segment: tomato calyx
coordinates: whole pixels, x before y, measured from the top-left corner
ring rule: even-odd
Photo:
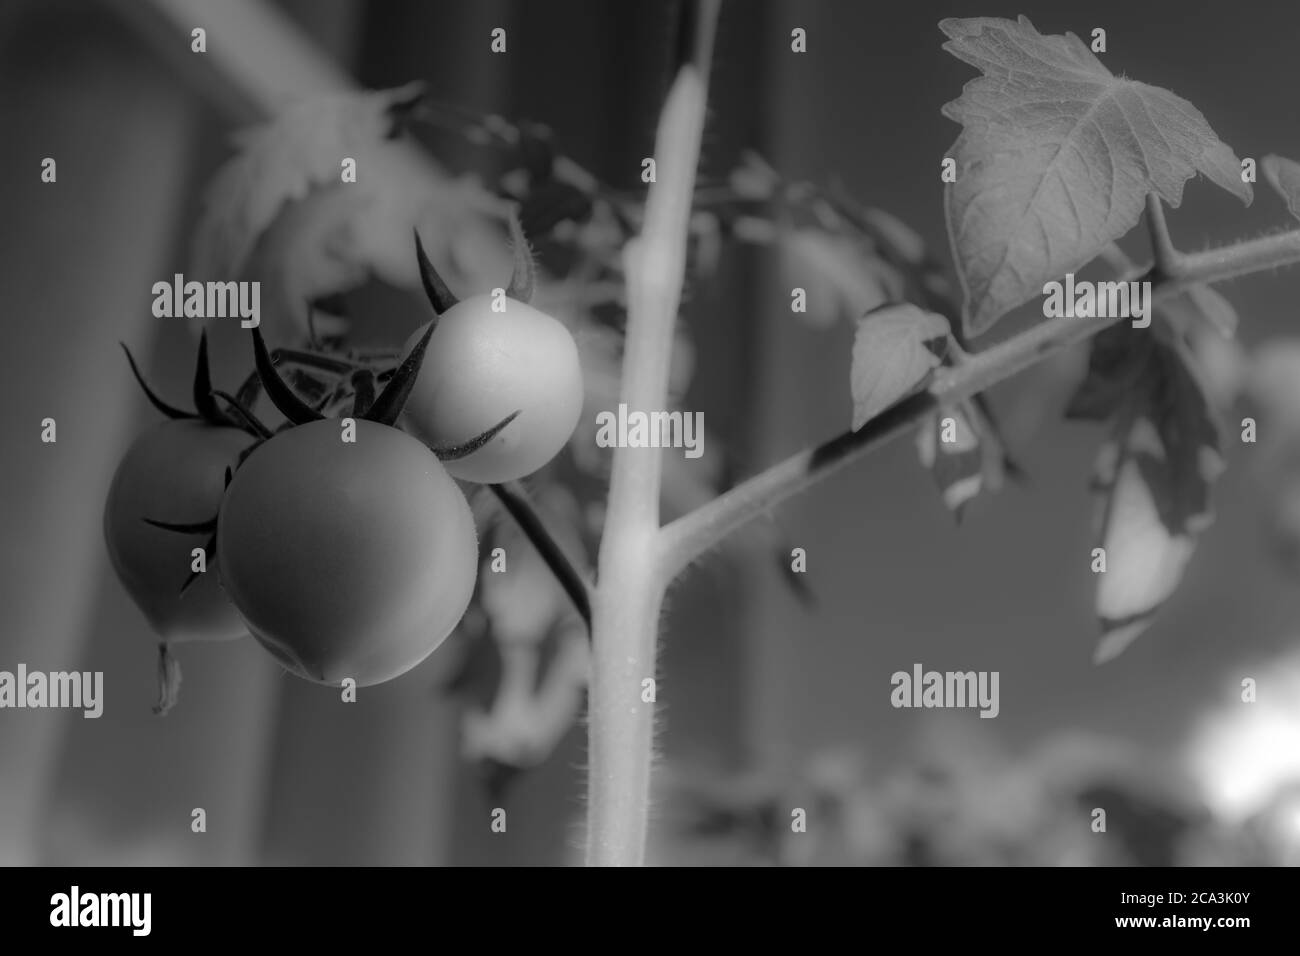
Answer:
[[[214,515],[212,518],[192,523],[163,522],[145,517],[141,519],[147,524],[162,530],[183,534],[208,534],[209,536],[203,547],[205,555],[209,558],[215,557],[217,545],[217,534],[218,516]],[[192,571],[181,587],[179,593],[183,595],[198,579],[199,571]],[[224,475],[224,488],[228,488],[233,478],[232,468],[226,467]]]
[[[488,443],[521,414],[521,410],[516,410],[488,430],[466,442],[456,445],[437,445],[429,446],[437,458],[442,461],[457,460],[468,456]]]
[[[512,212],[509,218],[509,226],[513,258],[513,269],[511,279],[504,292],[507,296],[523,303],[530,303],[536,287],[536,272],[534,260],[517,212]],[[417,259],[422,286],[436,316],[430,327],[436,327],[438,318],[461,301],[453,294],[428,257],[417,229],[414,233]]]
[[[524,303],[530,302],[534,293],[536,285],[535,264],[517,212],[512,212],[509,223],[514,265],[510,283],[505,291],[507,296]]]
[[[216,403],[212,386],[205,330],[201,333],[192,388],[192,398],[196,411],[192,412],[177,408],[164,401],[147,382],[128,346],[124,343],[119,343],[124,351],[132,373],[151,405],[167,417],[174,420],[200,420],[217,427],[234,427],[257,434],[247,423],[221,410]]]
[[[417,230],[414,234],[416,247],[417,259],[422,286],[437,318],[459,303],[459,299],[452,293],[428,258]]]
[[[352,413],[355,418],[394,427],[418,377],[425,353],[436,326],[431,323],[404,361],[389,375],[382,391],[374,397],[374,387],[379,377],[369,368],[358,364],[305,353],[293,353],[336,362],[338,366],[351,370],[350,381],[354,394]],[[302,400],[279,374],[276,363],[259,330],[252,330],[256,369],[267,396],[293,426],[326,419],[320,409],[312,407]],[[455,460],[471,454],[492,440],[522,412],[517,410],[492,427],[463,443],[435,447],[431,449],[440,460]],[[251,422],[257,421],[248,410],[239,407],[239,412]],[[426,257],[422,265],[432,269]],[[236,400],[226,397],[231,404]]]
[[[245,424],[245,428],[261,440],[265,440],[273,435],[272,431],[256,417],[253,412],[236,398],[223,391],[215,390],[213,394],[224,401],[230,406],[231,412]]]

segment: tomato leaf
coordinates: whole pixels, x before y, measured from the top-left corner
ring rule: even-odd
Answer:
[[[943,114],[964,126],[948,156],[956,160],[957,180],[945,187],[945,209],[950,241],[965,294],[964,328],[969,337],[983,333],[1007,312],[1040,294],[1045,282],[1079,269],[1138,222],[1147,194],[1156,193],[1174,208],[1180,204],[1184,182],[1198,171],[1249,205],[1252,188],[1241,180],[1239,160],[1189,102],[1164,89],[1113,75],[1076,35],[1044,36],[1023,16],[1017,22],[997,18],[945,19],[939,26],[950,39],[943,48],[984,74],[967,83],[960,97],[944,106]]]
[[[1100,498],[1098,529],[1100,546],[1106,550],[1106,571],[1099,574],[1096,609],[1103,633],[1094,656],[1098,663],[1113,659],[1141,634],[1176,588],[1193,553],[1198,536],[1212,521],[1211,486],[1223,468],[1219,432],[1209,398],[1184,346],[1144,333],[1140,340],[1148,343],[1128,365],[1139,370],[1125,401],[1110,403],[1114,410],[1112,437],[1102,447],[1093,483]]]
[[[1065,415],[1068,419],[1091,421],[1108,421],[1118,415],[1139,388],[1155,338],[1144,330],[1135,330],[1120,324],[1111,326],[1092,339],[1086,376],[1067,404]]]
[[[941,361],[947,347],[949,331],[947,320],[937,313],[927,312],[909,303],[883,306],[868,313],[859,320],[852,353],[851,387],[854,404],[853,429],[858,429],[880,412],[926,384]]]
[[[1266,179],[1276,192],[1285,200],[1288,210],[1292,216],[1300,219],[1300,164],[1288,158],[1270,154],[1263,158],[1260,165]]]
[[[387,91],[342,94],[305,101],[270,122],[236,135],[237,154],[220,169],[205,194],[203,215],[194,239],[195,271],[207,276],[237,275],[242,271],[256,243],[287,201],[303,199],[314,187],[339,183],[341,157],[356,157],[391,138],[395,112],[410,101],[415,85]]]

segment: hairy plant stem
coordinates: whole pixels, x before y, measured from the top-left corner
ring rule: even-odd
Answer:
[[[815,448],[804,450],[760,473],[663,528],[658,550],[665,567],[659,569],[669,580],[732,531],[784,500],[918,425],[926,415],[980,393],[1032,365],[1098,333],[1119,319],[1107,318],[1052,318],[1010,339],[971,355],[965,362],[938,375],[926,389],[894,405],[856,431],[845,432]],[[1150,279],[1154,298],[1174,296],[1194,284],[1221,281],[1300,262],[1300,230],[1292,230],[1197,253],[1163,253],[1164,262],[1133,272],[1126,279]],[[1152,228],[1164,229],[1162,216]]]
[[[613,455],[610,489],[593,603],[592,675],[589,696],[588,865],[640,865],[644,860],[652,751],[654,705],[642,682],[654,678],[657,631],[666,583],[656,549],[663,451],[649,448],[617,448]],[[642,232],[623,249],[629,311],[619,400],[633,410],[650,411],[666,407],[673,333],[683,286],[689,224],[706,109],[709,66],[720,0],[689,0],[684,5],[675,58],[675,77],[661,114],[655,141],[655,180],[649,188]]]

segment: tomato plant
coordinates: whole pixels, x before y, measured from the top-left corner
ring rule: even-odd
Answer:
[[[536,278],[519,219],[512,216],[516,272],[504,293],[455,299],[417,242],[417,274],[437,316],[414,333],[391,364],[350,353],[269,351],[254,331],[257,381],[288,421],[275,433],[260,423],[245,395],[223,398],[225,426],[240,423],[262,443],[238,455],[230,487],[187,502],[197,513],[217,497],[216,518],[168,515],[154,523],[184,536],[215,529],[218,564],[228,594],[260,642],[291,670],[311,681],[377,683],[403,674],[444,641],[472,599],[477,559],[474,521],[453,477],[490,484],[561,582],[591,632],[588,861],[597,865],[643,861],[655,715],[653,686],[661,610],[671,581],[728,535],[830,473],[909,430],[919,432],[921,457],[954,512],[1012,472],[985,391],[1085,340],[1090,351],[1065,415],[1106,426],[1093,488],[1100,500],[1098,586],[1098,662],[1120,655],[1170,600],[1212,515],[1211,498],[1222,463],[1221,398],[1204,386],[1195,345],[1209,333],[1232,338],[1231,307],[1209,295],[1208,284],[1300,260],[1296,230],[1201,253],[1176,251],[1163,218],[1195,174],[1248,203],[1254,175],[1192,105],[1169,91],[1116,75],[1075,36],[1044,36],[1027,20],[945,19],[946,50],[981,72],[942,113],[963,127],[944,162],[943,200],[957,282],[951,284],[918,236],[894,219],[749,163],[724,190],[694,188],[707,106],[710,47],[717,2],[687,3],[691,18],[655,142],[657,170],[644,201],[594,200],[542,140],[493,116],[473,132],[479,141],[496,137],[530,154],[525,176],[509,177],[551,194],[519,213],[545,220],[547,207],[581,206],[568,224],[576,246],[614,244],[585,260],[582,274],[625,287],[601,305],[626,305],[626,345],[616,401],[647,415],[668,411],[675,331],[690,255],[726,233],[790,252],[805,285],[858,323],[847,383],[855,408],[849,429],[665,520],[660,507],[670,474],[663,453],[629,441],[608,456],[609,495],[594,521],[602,533],[595,585],[573,571],[516,490],[497,487],[542,469],[572,437],[583,405],[584,371],[567,324],[528,303]],[[408,271],[395,266],[413,218],[378,214],[361,220],[339,200],[331,148],[328,165],[277,189],[355,240],[346,271],[325,263],[317,291],[337,291],[377,263],[400,283]],[[1003,318],[1095,262],[1110,268],[1112,293],[1146,297],[1134,314],[1042,310],[1044,321],[978,351],[969,346]],[[555,598],[516,562],[516,578],[484,602],[503,644],[532,631],[502,609],[531,591],[551,614]],[[1294,215],[1300,207],[1300,166],[1273,156],[1260,166]],[[1153,262],[1137,266],[1114,244],[1145,220]],[[280,202],[244,226],[244,206],[227,209],[241,242],[265,227]],[[534,697],[531,657],[510,688],[511,704]],[[246,175],[244,204],[265,204],[258,176]],[[418,189],[422,173],[403,164],[402,188]],[[276,364],[296,366],[287,382]]]

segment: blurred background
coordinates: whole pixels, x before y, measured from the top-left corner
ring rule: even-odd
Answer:
[[[439,104],[549,126],[558,150],[615,190],[636,191],[667,79],[672,3],[551,0],[104,2],[19,0],[0,8],[0,175],[4,417],[1,668],[103,670],[107,701],[98,721],[71,711],[0,711],[0,863],[13,864],[565,864],[576,860],[583,799],[584,727],[566,717],[527,768],[507,773],[509,746],[473,740],[474,716],[490,712],[504,663],[491,653],[493,613],[414,671],[341,707],[336,691],[289,678],[251,641],[182,645],[183,696],[167,717],[153,717],[155,637],[112,573],[99,529],[105,491],[130,438],[156,419],[127,373],[117,342],[129,343],[164,396],[186,395],[196,340],[184,322],[153,319],[151,285],[185,269],[208,182],[232,153],[232,133],[310,95],[423,81]],[[1271,369],[1270,440],[1243,446],[1230,426],[1216,515],[1179,590],[1149,631],[1115,662],[1095,667],[1090,472],[1101,430],[1058,418],[1081,367],[1078,354],[1000,386],[991,399],[1028,481],[976,500],[958,526],[904,439],[779,509],[773,528],[709,556],[670,592],[659,686],[661,763],[651,861],[696,864],[1277,864],[1300,860],[1300,596],[1294,554],[1297,496],[1288,388],[1300,393],[1294,302],[1300,274],[1280,272],[1220,287],[1242,317],[1237,368]],[[1107,66],[1188,97],[1240,156],[1300,155],[1292,49],[1300,8],[1251,0],[1233,8],[1175,3],[878,4],[752,0],[723,6],[701,180],[720,184],[755,149],[785,177],[838,188],[912,227],[947,268],[939,162],[958,130],[938,112],[974,73],[940,50],[943,16],[1029,16],[1042,33],[1108,31]],[[692,371],[682,407],[700,411],[721,448],[679,475],[689,489],[724,484],[849,427],[852,315],[792,316],[788,289],[827,280],[785,249],[733,243],[693,291],[684,315]],[[1261,186],[1251,209],[1196,181],[1170,219],[1175,241],[1192,249],[1287,226],[1284,208]],[[931,669],[1000,671],[1001,714],[892,709],[889,676],[918,662]],[[348,298],[358,338],[397,342],[426,315],[419,295],[373,283]],[[468,138],[416,131],[444,183],[500,174],[502,156]],[[577,468],[546,476],[562,511],[590,512],[597,484]],[[771,541],[807,549],[806,598],[785,586]],[[247,357],[235,341],[215,343],[219,377],[247,371]],[[454,242],[444,252],[469,284],[482,264]],[[809,834],[790,834],[790,808],[809,809]],[[40,445],[36,422],[57,419],[59,443]],[[58,184],[40,182],[40,161],[58,158]],[[1090,832],[1095,806],[1108,808],[1108,834]],[[807,29],[808,53],[790,53],[792,28]],[[207,29],[208,53],[191,52],[191,28]],[[493,28],[507,30],[507,53],[490,53]],[[508,809],[507,832],[490,830],[492,808]],[[1258,681],[1258,702],[1241,703],[1242,679]],[[207,833],[190,831],[193,808],[206,809]]]

